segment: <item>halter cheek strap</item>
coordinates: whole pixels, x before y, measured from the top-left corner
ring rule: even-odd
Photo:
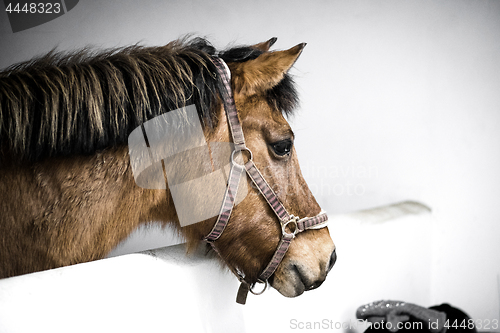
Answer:
[[[214,243],[222,234],[229,220],[234,205],[239,183],[243,172],[246,172],[277,216],[281,225],[282,233],[281,239],[271,260],[260,275],[258,281],[265,284],[264,288],[260,293],[253,290],[255,283],[246,282],[244,273],[228,265],[241,282],[236,301],[241,304],[245,304],[248,291],[258,295],[264,292],[267,286],[267,282],[283,259],[295,235],[308,229],[318,229],[326,226],[328,218],[325,212],[321,211],[317,216],[300,218],[289,214],[271,187],[266,181],[254,163],[252,152],[246,147],[243,132],[238,116],[230,84],[230,72],[225,62],[219,58],[212,58],[225,89],[222,94],[222,98],[232,137],[235,147],[231,157],[231,167],[223,202],[216,222],[210,233],[204,238],[222,258]],[[235,155],[240,154],[246,151],[249,156],[247,163],[240,164],[235,161]],[[291,232],[286,232],[288,227]]]

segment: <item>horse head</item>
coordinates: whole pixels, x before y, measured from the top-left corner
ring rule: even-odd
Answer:
[[[279,200],[291,215],[301,217],[311,217],[319,214],[321,209],[307,185],[301,173],[297,155],[294,145],[295,135],[285,117],[297,103],[297,95],[288,72],[302,52],[306,44],[300,44],[288,50],[269,52],[268,48],[274,43],[275,38],[250,48],[234,49],[228,54],[221,55],[226,61],[231,73],[231,86],[234,93],[234,100],[247,146],[252,153],[252,159]],[[248,283],[255,283],[272,258],[282,236],[282,226],[273,210],[256,186],[248,179],[248,194],[232,211],[230,220],[221,236],[214,243],[214,247],[225,263],[235,271],[242,273]],[[336,260],[335,247],[331,239],[327,227],[297,234],[281,263],[269,280],[272,286],[282,294],[289,297],[295,297],[307,290],[315,289],[321,285]],[[217,117],[221,120],[212,138],[229,140],[227,120],[222,106]],[[202,233],[206,232],[215,221],[211,220],[206,223]]]

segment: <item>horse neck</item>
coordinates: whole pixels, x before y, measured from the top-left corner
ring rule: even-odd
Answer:
[[[39,229],[40,237],[49,240],[49,255],[56,262],[63,265],[74,262],[87,261],[102,258],[139,226],[144,223],[161,220],[165,222],[173,220],[175,212],[172,205],[167,204],[166,190],[145,190],[136,185],[131,171],[127,146],[122,146],[89,156],[80,156],[49,159],[23,168],[20,176],[18,169],[11,173],[22,179],[21,197],[28,198],[33,204],[23,207],[17,207],[21,210],[29,209],[24,220],[29,223],[46,226]],[[24,202],[13,202],[10,204],[24,206]]]
[[[170,223],[175,221],[175,209],[167,189],[145,189],[138,186],[135,182],[131,168],[127,146],[122,146],[96,156],[89,166],[93,172],[91,182],[102,201],[95,202],[95,218],[107,237],[107,247],[103,252],[108,252],[133,231],[142,224],[151,222]]]

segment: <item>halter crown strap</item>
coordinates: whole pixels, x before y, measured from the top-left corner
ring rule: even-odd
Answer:
[[[316,216],[300,219],[288,213],[276,194],[264,178],[253,161],[252,152],[246,147],[242,128],[238,116],[230,84],[230,70],[221,58],[212,58],[225,89],[222,93],[222,98],[235,148],[231,156],[231,169],[228,179],[228,183],[218,218],[212,230],[204,239],[210,243],[216,253],[220,254],[214,244],[224,230],[229,220],[234,205],[241,176],[244,171],[248,174],[280,221],[282,232],[282,236],[277,248],[271,260],[260,275],[258,280],[267,286],[267,282],[283,259],[295,235],[308,229],[315,229],[325,227],[328,219],[326,213],[322,212]],[[258,295],[263,292],[257,293],[252,290],[255,284],[247,282],[240,272],[228,265],[241,282],[236,301],[241,304],[245,304],[248,291]],[[250,155],[249,160],[243,165],[234,162],[235,153],[240,153],[247,150]],[[288,225],[292,232],[285,231]],[[289,224],[294,224],[293,229]]]
[[[213,61],[221,78],[223,84],[225,88],[225,93],[223,97],[223,102],[227,117],[234,145],[235,145],[235,150],[242,150],[246,149],[246,147],[243,132],[239,121],[231,87],[230,80],[231,76],[230,71],[226,63],[222,59],[218,58],[212,58]]]

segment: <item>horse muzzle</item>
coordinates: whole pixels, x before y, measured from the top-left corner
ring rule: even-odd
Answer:
[[[331,246],[323,246],[323,252],[326,255],[321,256],[316,260],[309,255],[299,256],[293,255],[297,247],[291,247],[290,251],[290,255],[283,260],[282,264],[271,278],[270,285],[283,295],[287,297],[296,297],[307,291],[315,289],[322,285],[335,263],[337,259],[335,247],[331,241]],[[329,247],[329,251],[325,249]],[[301,252],[306,254],[308,252]],[[300,246],[302,244],[296,244]]]

